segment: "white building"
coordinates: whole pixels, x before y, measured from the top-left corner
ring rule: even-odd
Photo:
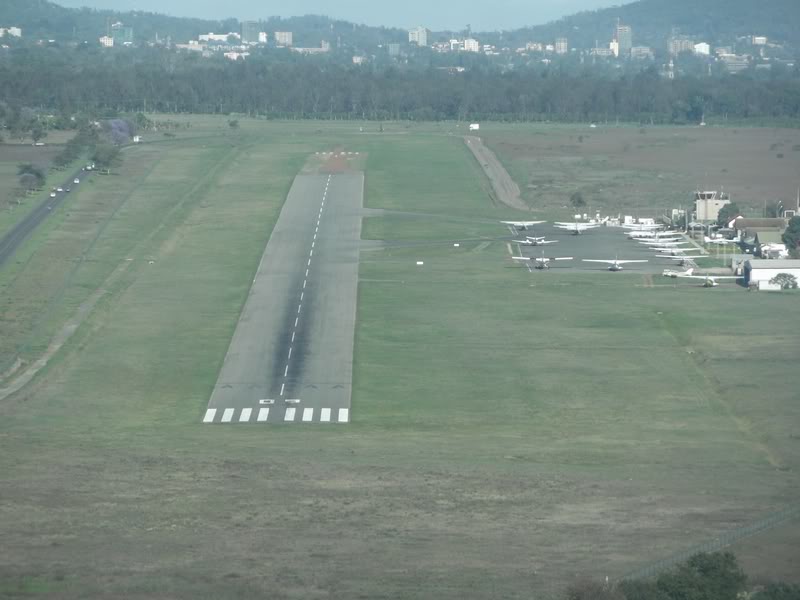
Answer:
[[[764,46],[767,44],[768,38],[765,36],[752,36],[752,45],[757,46]]]
[[[704,42],[701,42],[694,45],[694,54],[699,55],[706,56],[710,56],[711,48],[709,44]]]
[[[108,48],[112,48],[114,45],[114,38],[110,36],[103,36],[99,38],[99,42],[103,47]]]
[[[21,28],[15,27],[11,27],[7,28],[0,28],[0,37],[6,37],[4,36],[15,37],[20,38],[22,34]]]
[[[420,47],[427,47],[429,44],[429,36],[431,32],[425,27],[419,26],[419,27],[409,30],[408,35],[408,40],[410,44],[415,44]]]
[[[284,32],[276,31],[274,36],[276,45],[280,46],[289,47],[293,45],[293,32]]]
[[[367,60],[367,56],[362,56],[356,55],[352,57],[352,61],[354,65],[360,65],[365,64]]]
[[[697,191],[695,194],[695,211],[696,215],[695,220],[701,222],[716,221],[720,210],[724,206],[731,203],[730,197],[725,192],[719,193],[716,191]]]
[[[240,34],[233,32],[222,34],[216,34],[212,32],[206,34],[202,34],[197,37],[200,42],[227,42],[230,35],[240,40]]]
[[[261,44],[267,44],[268,42],[268,36],[267,32],[259,32],[258,37],[258,43]]]
[[[564,55],[568,53],[568,39],[563,37],[559,38],[556,38],[555,43],[555,50],[556,54]]]
[[[480,45],[478,41],[472,38],[468,38],[464,40],[464,51],[469,52],[480,52]]]
[[[232,51],[230,52],[225,52],[223,55],[225,58],[232,61],[245,60],[251,54],[248,52],[238,52]]]
[[[744,276],[746,285],[758,287],[758,289],[780,289],[779,286],[771,282],[779,275],[784,274],[793,276],[800,283],[800,260],[778,259],[779,260],[752,259],[745,262]]]

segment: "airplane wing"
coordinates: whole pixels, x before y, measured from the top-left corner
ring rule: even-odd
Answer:
[[[513,261],[514,260],[521,261],[529,261],[534,260],[530,257],[526,257],[512,256]]]
[[[618,262],[623,262],[621,261],[610,260],[590,259],[582,259],[584,263],[585,262],[599,263],[610,264],[614,264]]]
[[[617,260],[616,263],[618,264],[639,263],[646,263],[649,261],[647,260]]]
[[[551,257],[550,260],[560,261],[567,260],[572,260],[575,258],[573,257]]]
[[[676,275],[679,277],[691,279],[706,280],[716,281],[717,280],[732,280],[741,279],[741,276],[728,276],[706,275],[699,275],[681,274]]]
[[[558,243],[558,240],[541,240],[537,243],[542,244],[547,244]]]
[[[512,240],[512,243],[514,243],[526,245],[531,245],[533,242],[529,240]]]
[[[546,221],[499,221],[503,224],[510,225],[517,227],[529,227],[540,224],[546,223]]]

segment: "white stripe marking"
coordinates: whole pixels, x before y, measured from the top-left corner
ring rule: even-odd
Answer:
[[[301,292],[301,296],[300,298],[301,302],[303,301],[304,297],[304,292]]]
[[[249,422],[250,419],[252,414],[252,408],[244,408],[241,413],[240,415],[239,422]]]
[[[349,419],[349,409],[345,408],[340,408],[338,414],[338,422],[341,423],[347,423]]]
[[[296,318],[294,327],[296,328],[298,325],[299,321],[299,318],[300,317]]]
[[[305,289],[307,284],[307,280],[304,280],[303,289]]]
[[[280,395],[283,396],[284,396],[285,387],[285,383],[281,385]]]
[[[257,418],[258,423],[259,422],[266,422],[268,418],[270,408],[260,408],[259,411]]]
[[[323,422],[330,422],[331,413],[331,409],[329,408],[322,408],[321,410],[320,417],[320,421]]]
[[[313,249],[310,251],[310,255],[308,256],[313,257]]]
[[[284,377],[286,377],[288,374],[288,367],[289,369],[288,363],[285,367]]]
[[[302,304],[299,304],[298,307],[298,314],[300,313],[302,308]]]
[[[314,409],[312,408],[304,408],[302,419],[303,422],[311,422],[313,418],[313,413]]]
[[[203,423],[212,423],[215,417],[217,410],[218,409],[207,409],[207,410],[203,419]]]
[[[293,332],[292,335],[292,344],[295,340],[296,332]]]
[[[307,269],[306,272],[305,276],[306,276],[307,279],[309,273],[309,269]]]
[[[227,423],[231,422],[235,411],[236,410],[232,408],[228,408],[226,409],[225,409],[221,420],[222,422]]]
[[[315,241],[312,241],[312,246],[311,244],[312,251],[315,246]]]
[[[309,259],[307,265],[308,266],[310,267],[311,261],[310,257]]]
[[[295,417],[296,409],[293,407],[291,407],[286,409],[285,417],[285,421],[294,421]]]
[[[287,360],[290,360],[292,355],[293,347],[290,346],[290,347]]]

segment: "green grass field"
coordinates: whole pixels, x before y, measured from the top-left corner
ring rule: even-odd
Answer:
[[[94,178],[24,247],[21,260],[0,273],[3,306],[0,334],[4,358],[33,360],[76,309],[100,289],[104,292],[80,328],[31,385],[0,403],[0,597],[243,598],[550,598],[580,576],[617,576],[796,502],[799,457],[795,371],[796,337],[787,325],[800,316],[796,295],[751,293],[730,285],[710,290],[631,275],[531,273],[510,264],[497,220],[510,214],[490,205],[480,171],[459,139],[438,126],[388,127],[386,137],[359,132],[359,124],[242,122],[240,132],[228,132],[224,119],[196,118],[190,135],[129,150],[118,175]],[[339,427],[202,426],[200,421],[266,241],[291,183],[310,153],[339,146],[367,153],[367,206],[416,214],[368,218],[365,238],[423,242],[475,237],[460,248],[439,242],[362,253],[351,425]],[[795,558],[776,572],[767,552],[747,564],[752,571],[788,578],[800,572]],[[758,538],[769,552],[769,532]]]

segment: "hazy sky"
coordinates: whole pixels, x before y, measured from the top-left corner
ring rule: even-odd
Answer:
[[[390,2],[371,0],[342,0],[338,2],[311,0],[274,1],[270,0],[55,0],[57,4],[74,7],[83,6],[121,10],[137,9],[181,16],[192,16],[215,19],[227,17],[254,19],[276,16],[286,17],[307,14],[321,14],[359,23],[407,28],[421,24],[435,30],[461,30],[469,23],[475,31],[485,30],[514,29],[527,25],[544,23],[578,11],[625,3],[625,1],[599,0],[394,0]]]

